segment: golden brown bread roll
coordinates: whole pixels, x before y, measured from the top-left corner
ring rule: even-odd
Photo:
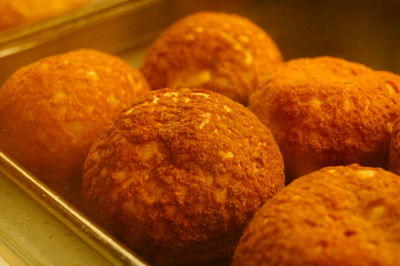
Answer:
[[[283,161],[278,148],[270,132],[254,115],[241,105],[224,96],[206,90],[190,89],[173,90],[167,89],[154,91],[121,114],[114,124],[95,142],[86,160],[83,181],[83,196],[86,209],[93,218],[141,256],[153,264],[176,264],[208,263],[213,260],[230,259],[243,229],[257,208],[280,189],[284,185]]]
[[[149,90],[148,85],[141,74],[120,59],[110,55],[91,50],[79,50],[68,53],[45,58],[20,69],[14,73],[0,90],[0,150],[5,151],[53,188],[64,194],[72,183],[80,183],[80,179],[84,160],[94,139],[100,130],[111,122],[120,111],[128,106],[137,98]]]
[[[281,55],[276,45],[267,33],[249,20],[236,15],[212,12],[200,12],[181,19],[163,32],[150,49],[141,71],[147,79],[152,89],[189,87],[202,88],[218,92],[227,96],[241,103],[246,105],[250,93],[258,87],[265,76],[275,64],[281,61]]]
[[[399,265],[400,259],[400,200],[400,177],[382,169],[351,165],[349,166],[328,167],[299,178],[278,193],[257,212],[247,227],[235,252],[232,265],[236,266],[267,265],[341,265],[356,266],[363,265],[392,266]]]
[[[0,0],[0,30],[12,27],[23,24],[29,23],[54,16],[62,13],[87,3],[91,0],[55,0],[51,1],[45,0]]]
[[[297,59],[281,64],[263,85],[251,96],[249,107],[271,130],[284,156],[286,169],[289,179],[317,170],[325,166],[358,163],[365,165],[387,167],[388,147],[394,120],[399,116],[398,106],[400,105],[400,76],[391,73],[372,70],[362,65],[331,57]]]

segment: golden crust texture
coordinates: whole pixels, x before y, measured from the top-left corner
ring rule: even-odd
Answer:
[[[325,166],[359,163],[365,165],[387,167],[387,162],[389,141],[394,121],[398,115],[398,107],[400,103],[400,77],[391,73],[372,70],[361,65],[330,57],[320,57],[311,59],[299,59],[290,61],[281,65],[260,88],[250,98],[249,108],[270,128],[284,156],[287,175],[290,179],[319,169]]]
[[[194,89],[182,89],[176,90],[167,89],[155,91],[134,104],[132,108],[122,113],[113,125],[93,146],[86,160],[83,181],[83,195],[86,208],[92,217],[140,255],[154,264],[187,264],[222,259],[230,259],[233,253],[233,249],[240,237],[242,230],[257,208],[280,189],[284,185],[283,160],[270,131],[250,112],[246,108],[224,96],[206,90]]]
[[[400,121],[398,118],[394,124],[390,143],[389,152],[389,164],[388,166],[389,170],[397,174],[400,174]]]
[[[351,165],[349,166],[328,167],[299,178],[281,191],[259,209],[245,230],[239,244],[236,249],[232,265],[248,266],[253,265],[325,265],[338,265],[357,266],[361,265],[392,266],[399,265],[400,259],[400,200],[400,177],[382,169]]]
[[[23,24],[29,23],[54,16],[75,8],[84,4],[90,2],[90,0],[59,0],[55,1],[41,0],[0,0],[0,30],[12,27]]]
[[[141,71],[147,79],[152,89],[190,87],[203,88],[221,93],[241,103],[246,105],[250,93],[259,86],[264,76],[268,74],[272,67],[281,61],[281,55],[277,47],[269,35],[251,21],[236,15],[208,12],[201,12],[189,16],[177,22],[167,29],[155,42],[148,53]]]
[[[149,90],[148,85],[141,74],[116,57],[92,50],[80,50],[46,58],[38,61],[15,72],[0,90],[0,150],[7,152],[54,189],[64,194],[72,182],[79,182],[85,158],[99,130],[111,122],[121,110],[127,107],[138,97]]]

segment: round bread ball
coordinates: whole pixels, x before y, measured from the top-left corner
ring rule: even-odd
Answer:
[[[45,58],[20,69],[14,73],[0,90],[0,150],[4,151],[58,192],[65,194],[74,183],[80,183],[84,160],[93,142],[99,131],[113,120],[121,110],[131,105],[136,98],[149,91],[148,84],[140,73],[118,58],[107,54],[91,50],[80,50]]]
[[[30,23],[36,21],[54,16],[75,8],[84,4],[90,2],[90,0],[58,0],[54,1],[42,0],[0,0],[0,30],[16,26],[22,24]]]
[[[208,89],[225,95],[242,104],[246,104],[250,93],[258,87],[263,79],[277,63],[281,61],[281,56],[277,47],[268,34],[248,19],[236,15],[211,12],[200,12],[181,19],[166,30],[151,47],[141,70],[148,81],[152,89],[191,87]]]
[[[198,89],[156,90],[121,114],[114,124],[95,142],[86,160],[83,181],[83,195],[85,208],[93,218],[129,247],[154,265],[204,263],[216,260],[230,259],[243,229],[257,208],[278,191],[284,185],[283,160],[279,150],[270,132],[250,111],[226,97],[210,91]]]
[[[400,101],[400,77],[388,72],[374,71],[362,65],[331,57],[318,57],[293,60],[282,64],[269,78],[250,98],[249,108],[267,125],[273,134],[279,146],[284,157],[288,180],[327,166],[357,163],[365,165],[387,167],[388,147],[394,120],[398,117]]]
[[[352,165],[346,166],[328,167],[299,178],[282,190],[259,209],[245,230],[239,244],[236,249],[232,265],[248,266],[253,265],[345,265],[351,266],[368,265],[394,266],[399,264],[400,258],[400,203],[399,199],[400,191],[400,177],[382,169]]]

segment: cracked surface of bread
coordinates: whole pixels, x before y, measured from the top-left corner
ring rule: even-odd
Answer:
[[[379,168],[363,167],[356,165],[347,166],[328,167],[299,178],[283,189],[259,209],[245,230],[234,256],[232,265],[332,265],[371,265],[394,266],[400,263],[400,204],[399,200],[400,190],[400,177],[392,173]]]
[[[389,162],[388,166],[389,170],[397,174],[400,174],[400,121],[399,119],[395,121],[391,138],[389,152]]]
[[[271,133],[254,115],[241,105],[224,96],[210,91],[197,89],[156,90],[123,112],[116,121],[93,146],[87,158],[83,180],[83,195],[86,208],[92,217],[145,259],[154,264],[204,263],[212,260],[229,259],[245,225],[259,206],[278,191],[284,185],[283,160]]]
[[[380,71],[374,71],[362,65],[331,57],[320,57],[318,58],[293,60],[283,64],[273,73],[264,85],[251,96],[249,108],[270,128],[279,146],[284,157],[288,178],[291,179],[321,168],[325,166],[358,163],[365,165],[387,167],[388,147],[394,120],[398,117],[399,112],[397,107],[400,103],[400,76],[391,73]]]
[[[241,103],[246,105],[250,93],[258,87],[263,79],[276,64],[281,61],[281,55],[276,45],[267,33],[248,19],[236,15],[212,12],[200,12],[181,19],[166,30],[162,34],[151,47],[141,70],[148,81],[152,89],[190,87],[203,88],[223,94]]]
[[[45,58],[20,69],[14,73],[0,90],[0,149],[11,155],[25,167],[59,192],[65,195],[71,183],[80,183],[83,164],[90,147],[99,130],[112,121],[119,111],[127,107],[138,97],[149,90],[148,85],[141,74],[116,57],[92,50],[80,50]]]

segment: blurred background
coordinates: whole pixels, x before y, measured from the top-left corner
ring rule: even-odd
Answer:
[[[215,1],[189,1],[175,0],[173,6],[174,16],[179,17],[189,13],[193,10],[218,10],[238,13],[250,18],[267,31],[277,43],[281,50],[285,60],[301,57],[309,57],[325,55],[335,56],[366,64],[376,69],[388,70],[400,73],[400,0],[271,0]]]

